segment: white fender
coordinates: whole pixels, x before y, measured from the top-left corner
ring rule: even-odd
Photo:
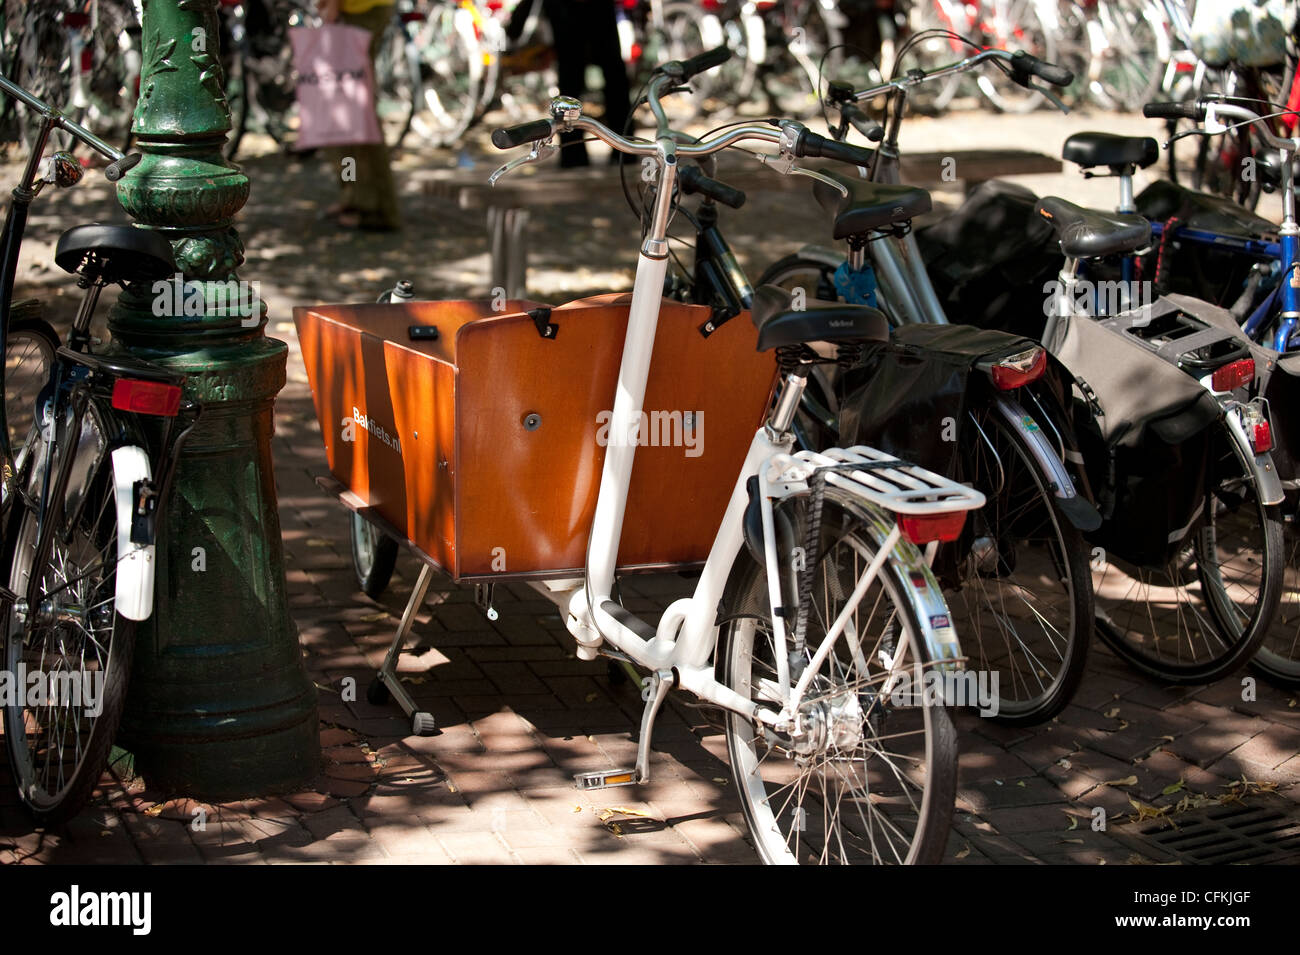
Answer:
[[[151,478],[151,468],[149,460],[143,449],[133,446],[124,446],[112,451],[112,467],[117,515],[117,544],[116,611],[129,620],[144,621],[151,615],[153,605],[155,566],[155,548],[153,544],[141,545],[131,542],[130,537],[133,508],[133,487],[136,481]]]

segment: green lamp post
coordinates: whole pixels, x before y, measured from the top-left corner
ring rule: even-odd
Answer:
[[[138,223],[170,239],[183,280],[125,290],[109,315],[109,328],[118,346],[190,374],[186,395],[203,405],[199,421],[183,450],[158,542],[155,611],[138,631],[134,670],[120,736],[139,772],[153,788],[217,801],[285,791],[302,785],[320,769],[316,692],[303,667],[295,626],[289,618],[270,444],[274,398],[285,382],[287,346],[264,335],[265,309],[253,283],[241,283],[235,272],[243,261],[243,246],[231,221],[250,195],[248,177],[220,156],[230,119],[219,56],[218,0],[145,0],[143,10],[143,68],[133,127],[143,159],[117,186],[120,204]]]

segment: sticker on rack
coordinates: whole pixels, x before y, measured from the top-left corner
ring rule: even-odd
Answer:
[[[928,586],[926,576],[922,573],[914,571],[909,573],[909,579],[913,586],[918,589],[926,589]]]
[[[1022,415],[1021,424],[1025,432],[1030,433],[1036,432],[1040,430],[1040,428],[1030,415]]]

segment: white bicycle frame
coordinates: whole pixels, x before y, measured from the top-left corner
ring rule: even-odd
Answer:
[[[655,628],[631,616],[611,598],[635,452],[635,440],[611,440],[606,449],[584,578],[547,595],[559,602],[567,599],[567,626],[579,644],[579,658],[593,659],[603,646],[653,672],[654,693],[642,722],[647,727],[667,690],[676,684],[709,702],[781,730],[792,729],[811,679],[849,626],[852,614],[887,560],[897,564],[920,624],[923,648],[912,648],[916,657],[950,669],[961,666],[961,653],[940,591],[920,550],[902,535],[892,512],[927,514],[975,509],[985,502],[980,493],[911,465],[879,469],[895,459],[867,448],[833,449],[822,454],[790,453],[794,438],[789,430],[805,383],[802,376],[791,374],[767,423],[756,431],[693,595],[670,604]],[[855,496],[869,520],[878,550],[842,611],[823,638],[797,685],[788,671],[772,502],[807,490],[814,471],[827,467],[847,468],[824,475],[826,482]],[[677,144],[658,101],[660,78],[652,82],[650,102],[660,126],[657,141],[628,140],[581,116],[574,100],[556,99],[554,128],[589,132],[620,151],[656,159],[658,186],[652,224],[640,251],[609,434],[632,437],[640,420],[668,262],[667,233],[679,157],[705,156],[744,139],[783,143],[783,133],[770,127],[742,126],[696,146]],[[743,519],[750,502],[746,484],[758,477],[778,676],[776,685],[763,684],[769,707],[739,695],[716,678],[713,658],[717,637],[717,613],[734,562],[744,544]],[[907,647],[899,647],[889,663],[892,680],[904,667]],[[648,779],[648,752],[643,742],[636,780]],[[927,582],[924,588],[910,584],[915,573]],[[536,146],[529,157],[546,153]],[[846,470],[857,463],[866,470]]]

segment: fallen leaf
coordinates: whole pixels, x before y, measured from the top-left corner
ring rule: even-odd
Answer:
[[[578,805],[574,805],[570,811],[574,813],[579,813],[583,811],[582,806]]]
[[[1104,713],[1105,718],[1116,718],[1120,712],[1120,708],[1117,706]]]
[[[585,700],[588,704],[597,700],[600,694],[593,692],[585,695]]]
[[[1063,839],[1058,841],[1063,843],[1074,844],[1084,844],[1084,839],[1073,838],[1071,839]]]
[[[1057,761],[1057,765],[1061,766],[1064,769],[1068,770],[1072,768],[1072,763],[1068,758],[1063,758]]]
[[[1138,781],[1136,775],[1131,775],[1122,779],[1112,780],[1103,782],[1104,785],[1117,786],[1129,786],[1136,785]]]
[[[970,855],[971,847],[969,843],[968,843],[963,846],[964,847],[955,854],[955,859],[963,859]]]
[[[1016,785],[1021,788],[1025,788],[1027,786],[1026,785],[1025,781],[1021,780],[1022,781],[1018,781]]]
[[[1067,828],[1067,831],[1071,831],[1077,829],[1079,824],[1078,816],[1070,815],[1070,824]]]
[[[144,810],[144,814],[151,816],[159,816],[164,810],[163,804],[159,804]]]
[[[1185,780],[1181,778],[1178,782],[1165,787],[1162,791],[1162,795],[1170,795],[1181,790],[1185,787]]]

